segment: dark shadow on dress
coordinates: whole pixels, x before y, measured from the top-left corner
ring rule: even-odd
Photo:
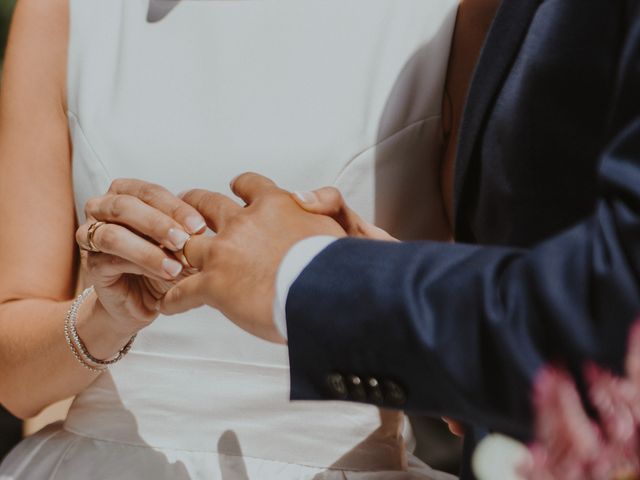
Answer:
[[[158,22],[162,20],[179,4],[181,0],[149,0],[149,4],[147,16],[147,23],[153,23]]]
[[[127,443],[120,443],[107,440],[103,441],[99,439],[93,440],[90,429],[84,427],[82,433],[69,441],[62,437],[57,445],[54,437],[46,442],[52,442],[50,447],[44,446],[41,459],[39,450],[34,450],[25,473],[31,476],[26,477],[21,472],[24,464],[19,458],[17,462],[9,461],[7,465],[3,465],[2,478],[10,478],[22,479],[41,478],[42,473],[46,473],[46,477],[52,480],[65,479],[107,479],[130,480],[150,479],[157,480],[192,480],[185,465],[180,461],[172,462],[160,451],[149,446],[139,434],[136,418],[121,402],[117,392],[117,388],[109,372],[105,372],[98,379],[101,389],[108,389],[110,395],[108,408],[109,415],[113,415],[115,424],[127,429]],[[62,428],[61,424],[45,427],[49,433]],[[50,463],[53,471],[43,472],[43,467]],[[51,450],[56,448],[60,450],[57,459]],[[105,426],[107,419],[103,418],[101,427]],[[29,471],[39,471],[37,475],[31,475]],[[97,418],[101,418],[98,406]],[[15,466],[19,472],[12,471]],[[87,404],[83,408],[92,408]]]
[[[218,442],[218,450],[221,474],[221,480],[249,480],[249,476],[244,462],[243,453],[237,436],[235,432],[228,430],[223,433]]]
[[[437,59],[445,46],[442,42],[450,42],[448,24],[444,21],[440,28],[427,43],[421,46],[405,64],[390,92],[379,123],[375,151],[375,198],[374,223],[401,240],[429,240],[446,241],[451,238],[451,231],[445,211],[441,185],[441,169],[444,152],[444,141],[440,110],[435,115],[423,111],[422,106],[429,103],[429,99],[443,97],[442,81],[434,80],[430,72],[434,61],[445,61],[444,69],[448,60]],[[425,151],[425,158],[413,158],[411,151]],[[425,129],[435,130],[436,135],[425,135]]]
[[[445,207],[441,184],[441,172],[444,153],[444,138],[440,115],[431,118],[419,109],[431,98],[443,97],[443,83],[430,80],[430,69],[443,48],[442,42],[450,42],[449,25],[444,21],[439,30],[433,34],[433,39],[419,48],[406,63],[395,82],[389,95],[379,123],[374,157],[375,167],[375,199],[374,222],[398,238],[405,240],[423,240],[450,241],[452,234]],[[433,468],[455,474],[459,469],[462,449],[460,440],[449,433],[440,418],[440,412],[425,412],[416,413],[412,417],[412,425],[418,444],[415,455]],[[350,456],[358,455],[366,448],[380,448],[381,441],[392,447],[394,439],[378,429],[335,463],[329,470],[348,463]],[[426,151],[425,158],[411,158],[411,150]],[[395,143],[401,135],[407,135],[400,149]],[[413,210],[398,216],[398,211],[408,206]],[[424,128],[434,129],[435,135],[424,135]],[[406,468],[406,461],[397,463],[397,469]],[[321,472],[313,480],[323,480],[326,474]],[[399,437],[396,446],[402,449],[403,438]],[[381,411],[381,419],[390,412]],[[438,66],[446,71],[447,64]],[[389,349],[398,348],[390,344]]]
[[[116,409],[121,416],[119,420],[119,424],[126,424],[129,432],[134,431],[138,438],[133,439],[136,445],[115,444],[118,448],[117,452],[112,445],[112,458],[102,458],[98,455],[92,458],[93,467],[84,478],[101,479],[112,478],[122,480],[152,479],[157,480],[191,480],[191,477],[184,463],[180,461],[172,462],[160,451],[149,446],[142,437],[138,435],[138,426],[136,418],[125,406],[122,402],[118,401],[116,405],[110,403],[110,409]],[[118,389],[112,378],[111,373],[107,371],[99,379],[102,388],[107,388],[117,396]],[[74,472],[72,464],[66,477],[61,470],[54,478],[73,478]],[[133,464],[134,471],[130,470]],[[106,449],[97,451],[110,451]],[[144,451],[140,451],[141,447]]]

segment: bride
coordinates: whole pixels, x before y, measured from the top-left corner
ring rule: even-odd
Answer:
[[[74,0],[20,0],[16,10],[6,58],[0,101],[0,264],[0,402],[18,417],[29,418],[54,401],[76,396],[67,419],[24,440],[0,466],[0,479],[379,479],[437,479],[449,476],[432,470],[410,454],[411,432],[402,415],[363,405],[289,402],[287,349],[255,339],[222,318],[200,310],[169,318],[158,315],[155,305],[168,286],[187,272],[178,255],[190,235],[206,229],[202,216],[173,194],[196,186],[222,192],[235,173],[259,169],[285,188],[308,189],[329,183],[340,187],[351,206],[400,238],[449,238],[449,226],[439,185],[442,150],[441,104],[458,0],[264,0],[260,1]]]

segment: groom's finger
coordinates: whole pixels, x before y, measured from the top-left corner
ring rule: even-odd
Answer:
[[[293,192],[292,195],[294,199],[302,208],[311,213],[329,216],[339,223],[342,228],[351,236],[362,237],[388,241],[395,241],[397,240],[385,231],[366,221],[347,205],[340,191],[334,187],[325,187],[309,192]]]
[[[251,204],[259,197],[272,192],[281,191],[273,181],[266,177],[257,173],[249,172],[236,177],[231,183],[231,188],[234,194],[243,199],[247,204]]]
[[[182,197],[183,201],[196,208],[204,218],[209,228],[215,232],[217,232],[222,229],[230,217],[238,213],[242,208],[235,202],[225,195],[201,189],[195,189],[185,193]]]
[[[160,313],[167,315],[171,315],[185,312],[192,309],[200,307],[204,305],[204,297],[203,293],[206,285],[206,274],[199,273],[186,278],[171,288],[159,302],[157,306]]]
[[[182,254],[187,264],[186,266],[191,267],[197,270],[201,270],[203,269],[207,253],[211,247],[212,237],[203,235],[194,235],[187,241],[182,250]]]

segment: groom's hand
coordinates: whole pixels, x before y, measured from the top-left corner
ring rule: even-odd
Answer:
[[[341,193],[337,188],[328,186],[313,191],[303,192],[293,192],[293,198],[302,208],[311,213],[329,216],[339,223],[349,236],[366,238],[387,241],[399,241],[384,230],[366,221],[347,205]]]
[[[188,262],[200,272],[180,282],[168,292],[159,305],[160,311],[166,314],[179,313],[205,304],[217,309],[246,331],[269,341],[284,343],[273,322],[273,305],[275,294],[275,281],[278,268],[284,256],[294,244],[303,239],[318,235],[347,236],[338,223],[329,217],[308,212],[300,208],[288,192],[277,187],[274,182],[258,174],[248,173],[240,176],[231,185],[233,192],[247,204],[245,208],[224,195],[203,190],[193,190],[182,196],[183,200],[196,208],[204,217],[208,225],[217,235],[213,237],[195,236],[186,244],[184,253]]]

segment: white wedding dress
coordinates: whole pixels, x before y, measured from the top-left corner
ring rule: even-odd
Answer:
[[[114,178],[131,177],[158,183],[176,193],[196,186],[227,193],[229,180],[243,171],[256,171],[271,177],[286,189],[308,189],[331,184],[338,186],[356,211],[402,238],[446,238],[448,229],[439,186],[439,166],[441,150],[440,116],[444,81],[458,0],[186,0],[179,2],[158,1],[149,14],[149,0],[71,0],[68,76],[68,117],[73,149],[73,171],[77,210],[82,213],[85,200],[104,193]],[[290,402],[287,349],[251,337],[209,307],[173,317],[162,317],[140,334],[131,353],[76,397],[66,422],[50,426],[22,442],[1,465],[0,480],[255,479],[437,479],[450,477],[432,470],[409,453],[411,434],[401,415],[383,415],[372,406],[332,402]]]

